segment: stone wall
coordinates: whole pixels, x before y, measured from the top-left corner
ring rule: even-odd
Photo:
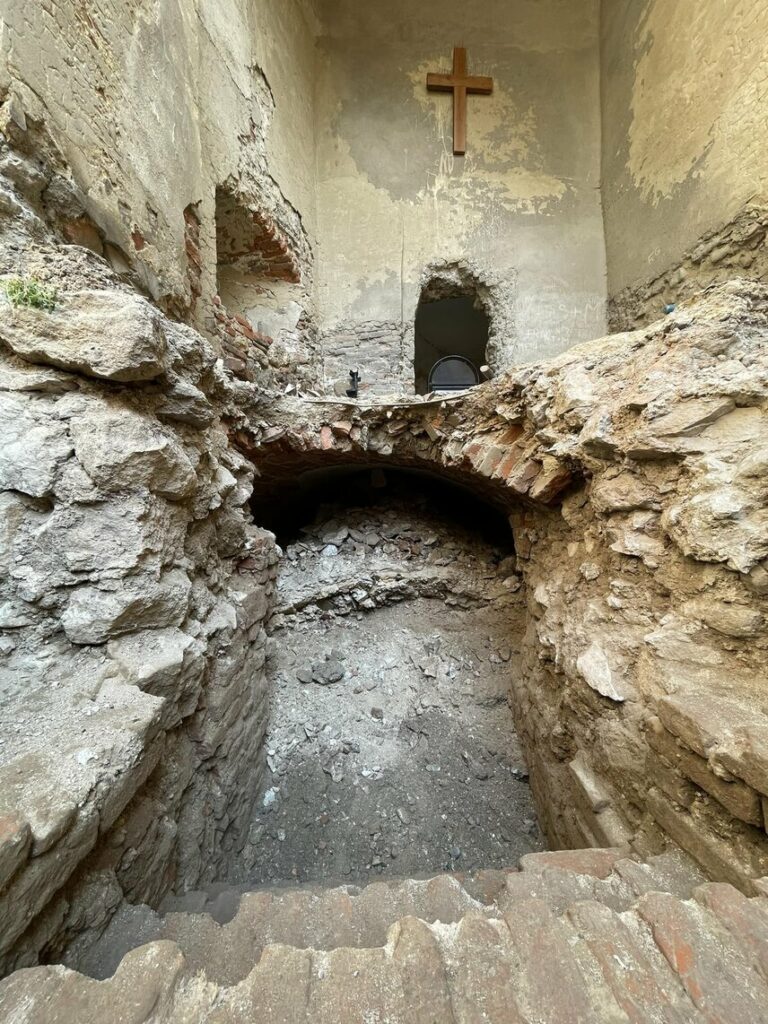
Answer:
[[[157,903],[167,891],[219,879],[247,844],[251,813],[262,769],[261,742],[266,723],[266,635],[277,555],[272,535],[253,526],[247,506],[253,469],[231,446],[221,416],[237,389],[209,344],[194,329],[173,321],[117,279],[105,260],[83,247],[58,245],[36,213],[5,180],[2,195],[5,212],[0,233],[0,266],[40,273],[59,292],[52,310],[0,301],[0,416],[4,441],[0,462],[0,873],[0,971],[61,956],[98,936],[122,901]],[[0,157],[19,180],[33,178],[37,166],[4,149]]]
[[[123,901],[157,903],[167,891],[225,878],[233,859],[252,856],[247,828],[259,784],[266,709],[264,671],[276,552],[272,536],[253,526],[247,510],[254,465],[259,500],[310,470],[338,465],[401,465],[447,476],[483,495],[510,514],[528,611],[522,666],[510,675],[513,711],[527,754],[542,825],[555,846],[632,843],[640,852],[678,843],[710,873],[752,891],[754,878],[768,873],[765,672],[768,560],[765,508],[768,294],[754,283],[731,282],[647,329],[582,345],[555,360],[514,371],[455,399],[377,402],[269,398],[255,384],[237,380],[195,330],[170,320],[116,277],[105,260],[83,247],[57,244],[38,211],[6,180],[0,267],[39,275],[61,290],[53,311],[1,303],[0,326],[3,450],[0,466],[2,542],[2,760],[0,792],[0,900],[2,969],[76,953],[99,933]],[[3,168],[30,190],[38,164],[4,149]]]
[[[764,129],[767,89],[764,40],[768,29],[768,11],[763,4],[742,0],[726,4],[703,4],[688,0],[672,4],[659,0],[605,0],[602,5],[602,98],[603,150],[602,189],[608,264],[608,290],[613,328],[625,329],[657,319],[666,305],[686,298],[696,290],[740,272],[765,281],[767,268],[759,250],[768,216],[768,146]]]
[[[364,385],[379,393],[411,389],[415,311],[428,269],[460,265],[494,294],[496,307],[507,307],[508,316],[491,324],[490,360],[495,370],[548,355],[603,332],[605,295],[603,235],[599,191],[598,4],[551,1],[535,5],[493,1],[467,17],[466,5],[457,1],[382,5],[336,1],[318,4],[322,22],[318,76],[318,300],[323,332],[324,373],[328,380],[346,379],[349,368],[359,368]],[[451,96],[426,92],[426,72],[450,67],[453,44],[467,45],[470,72],[494,75],[494,95],[469,97],[467,156],[453,157]]]
[[[140,0],[102,0],[85,8],[74,1],[32,7],[21,0],[11,0],[2,11],[0,93],[10,111],[6,122],[20,146],[36,129],[45,131],[61,157],[62,171],[55,186],[46,188],[46,206],[57,214],[70,241],[93,248],[167,311],[186,317],[205,332],[214,316],[210,301],[219,289],[217,270],[230,265],[229,253],[217,254],[217,224],[228,212],[217,201],[217,190],[237,206],[252,247],[260,247],[265,222],[284,243],[285,257],[294,267],[292,290],[273,290],[269,282],[285,280],[279,266],[251,273],[249,299],[229,312],[246,316],[257,331],[259,319],[268,319],[273,340],[295,346],[296,306],[311,314],[311,249],[315,228],[314,127],[314,41],[311,6],[301,0],[207,3],[148,5]],[[192,210],[196,223],[194,246],[190,247],[189,220]],[[28,149],[37,156],[37,139]]]
[[[768,292],[751,282],[730,282],[644,330],[581,345],[555,360],[513,372],[455,398],[374,403],[285,400],[272,406],[268,423],[247,405],[235,441],[260,470],[255,490],[260,501],[317,468],[355,464],[404,466],[451,478],[508,510],[529,608],[522,663],[510,679],[516,727],[524,743],[542,827],[555,847],[631,845],[643,855],[675,843],[692,855],[709,875],[754,892],[754,879],[767,874],[768,723],[765,684],[768,608],[768,540],[765,479]]]

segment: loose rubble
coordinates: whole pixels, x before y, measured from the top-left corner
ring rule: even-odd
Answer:
[[[271,777],[250,832],[252,869],[242,876],[254,884],[332,879],[357,882],[381,876],[422,877],[431,871],[504,867],[523,854],[543,847],[509,704],[512,663],[519,658],[519,638],[524,608],[508,550],[478,539],[478,532],[452,522],[449,511],[437,515],[435,498],[400,479],[368,506],[323,506],[314,522],[286,547],[279,576],[271,705],[265,752]],[[335,553],[329,558],[326,543],[333,538]]]

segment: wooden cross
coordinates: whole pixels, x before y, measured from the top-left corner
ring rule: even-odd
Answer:
[[[453,47],[453,70],[451,74],[431,73],[427,74],[427,89],[434,91],[453,92],[453,113],[454,117],[453,134],[453,151],[455,155],[463,155],[466,151],[467,94],[492,94],[493,78],[467,75],[467,66],[466,49],[462,47]]]

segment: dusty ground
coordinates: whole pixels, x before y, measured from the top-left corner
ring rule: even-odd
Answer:
[[[253,867],[246,880],[260,885],[281,880],[358,882],[382,876],[418,876],[446,869],[459,871],[513,865],[524,853],[543,848],[508,700],[510,673],[514,670],[520,601],[508,551],[480,540],[467,529],[434,516],[423,503],[398,501],[384,506],[324,510],[287,550],[281,580],[281,600],[286,612],[275,635],[273,704],[267,754],[271,777],[251,831]]]

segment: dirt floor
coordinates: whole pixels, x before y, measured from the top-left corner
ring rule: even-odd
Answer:
[[[510,673],[514,671],[521,600],[508,549],[479,539],[473,529],[433,514],[428,498],[380,498],[371,506],[322,508],[316,520],[286,550],[280,584],[281,616],[275,633],[271,722],[267,738],[268,779],[251,832],[251,868],[243,881],[264,885],[281,881],[362,882],[384,876],[421,876],[440,871],[512,866],[525,853],[545,848],[536,821],[526,770],[508,704]]]

